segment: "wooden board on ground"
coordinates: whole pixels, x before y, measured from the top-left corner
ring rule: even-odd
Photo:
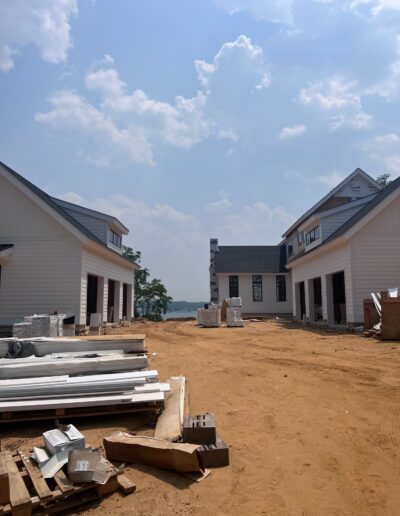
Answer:
[[[120,405],[97,406],[77,408],[76,407],[60,409],[47,409],[32,411],[4,412],[0,412],[0,424],[5,423],[29,421],[76,418],[94,416],[102,416],[134,413],[147,412],[153,412],[158,413],[164,408],[164,401],[157,402],[134,404],[128,403]]]
[[[185,395],[185,376],[179,376],[177,377],[172,377],[167,380],[171,387],[170,392],[166,394],[165,401],[165,407],[158,419],[155,430],[154,437],[158,439],[162,439],[170,441],[177,441],[181,437],[184,413]]]
[[[132,493],[136,491],[136,485],[125,475],[123,474],[118,476],[118,480],[119,488],[122,493],[126,495]]]
[[[31,452],[0,452],[1,467],[6,468],[10,475],[11,485],[11,503],[0,503],[0,516],[8,515],[29,516],[33,514],[52,514],[75,508],[117,491],[120,487],[122,493],[126,494],[119,479],[116,469],[109,463],[112,474],[108,481],[103,485],[93,483],[87,484],[73,485],[61,470],[54,479],[45,479],[41,476],[40,471],[35,463],[28,460]],[[133,484],[127,479],[128,483]]]

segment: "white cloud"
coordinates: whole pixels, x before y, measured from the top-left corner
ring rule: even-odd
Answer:
[[[312,84],[305,88],[302,88],[298,98],[299,102],[305,106],[319,108],[321,111],[329,114],[331,128],[336,129],[345,126],[357,129],[365,129],[369,127],[372,121],[372,116],[363,111],[362,103],[360,94],[354,91],[357,83],[346,81],[342,77],[336,76],[329,79]]]
[[[381,170],[386,169],[390,172],[400,176],[400,155],[398,151],[400,140],[400,136],[396,133],[392,132],[387,134],[379,135],[369,140],[362,145],[362,149],[369,154],[370,157],[376,160],[378,166]]]
[[[243,11],[248,11],[255,19],[263,19],[268,21],[289,24],[293,24],[293,16],[292,12],[293,0],[216,0],[217,5],[221,8],[225,10],[230,14],[234,14]]]
[[[67,90],[58,92],[49,99],[53,109],[47,113],[39,113],[35,114],[35,120],[55,129],[63,129],[78,132],[93,139],[97,147],[97,153],[95,157],[85,152],[81,151],[82,156],[87,156],[89,161],[94,160],[98,164],[108,166],[122,162],[146,163],[153,164],[153,152],[152,147],[138,127],[129,125],[122,129],[118,128],[112,119],[94,107],[76,93]]]
[[[248,245],[258,245],[275,244],[280,241],[280,235],[296,220],[282,207],[272,208],[264,202],[256,202],[254,204],[237,209],[233,212],[227,213],[223,216],[223,222],[215,228],[213,234],[219,235],[222,240],[235,244]]]
[[[84,198],[80,195],[77,193],[73,191],[69,191],[60,195],[59,199],[75,204],[82,205],[84,204]]]
[[[207,89],[213,91],[218,90],[221,85],[221,77],[223,82],[222,86],[225,90],[226,95],[228,92],[227,87],[236,92],[240,89],[249,92],[262,90],[270,85],[270,77],[263,50],[258,46],[253,44],[250,38],[244,35],[240,35],[235,41],[224,43],[214,58],[212,64],[201,60],[196,60],[195,65],[199,81]]]
[[[2,0],[0,4],[0,70],[6,72],[12,69],[14,65],[13,56],[17,55],[23,47],[29,44],[34,44],[38,49],[43,59],[51,63],[60,63],[66,60],[68,51],[71,46],[70,31],[70,17],[78,13],[77,0]]]
[[[213,212],[218,213],[226,211],[230,208],[231,208],[233,204],[229,198],[230,197],[228,193],[226,192],[220,191],[220,199],[216,201],[209,202],[205,207],[205,210],[209,212]]]
[[[278,137],[279,139],[284,140],[300,136],[306,132],[307,130],[306,126],[303,124],[287,127],[282,128]]]
[[[241,106],[247,96],[267,86],[269,80],[263,51],[252,43],[246,36],[239,36],[236,41],[224,43],[211,64],[201,61],[194,62],[200,83],[208,90],[200,90],[191,99],[178,95],[172,103],[151,98],[141,89],[129,91],[128,86],[120,77],[112,57],[107,55],[92,65],[84,76],[85,97],[72,90],[59,91],[48,99],[52,107],[49,112],[35,114],[36,120],[56,130],[67,130],[82,134],[87,138],[85,147],[78,151],[78,155],[95,166],[105,167],[112,165],[134,163],[153,164],[155,160],[155,149],[165,145],[188,149],[211,136],[221,140],[238,141],[240,136],[232,124],[242,118]],[[97,93],[101,100],[95,105],[87,98]]]
[[[343,8],[346,10],[354,10],[359,12],[360,8],[368,8],[370,13],[375,17],[380,15],[383,11],[400,11],[400,0],[352,0],[345,3]]]
[[[397,101],[400,97],[400,35],[396,39],[396,44],[397,52],[396,59],[389,65],[386,77],[379,81],[371,87],[367,88],[365,92],[366,95],[374,95],[379,96],[390,102]]]
[[[342,174],[336,172],[332,172],[331,174],[317,176],[316,178],[319,182],[332,188],[336,187],[344,178],[345,176]]]

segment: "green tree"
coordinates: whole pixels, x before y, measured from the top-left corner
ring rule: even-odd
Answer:
[[[390,174],[386,173],[383,173],[376,178],[376,182],[383,188],[387,186],[391,181],[389,178],[390,178]]]
[[[173,299],[168,295],[166,287],[162,283],[160,279],[156,279],[149,280],[150,274],[148,268],[141,268],[134,273],[134,287],[135,317],[142,315],[151,319],[160,320],[162,319],[161,315],[167,311],[168,305]],[[123,255],[131,261],[138,264],[141,264],[141,251],[134,251],[129,247],[123,246]]]

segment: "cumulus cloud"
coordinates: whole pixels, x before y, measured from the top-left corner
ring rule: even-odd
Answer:
[[[178,95],[172,103],[152,98],[141,89],[130,90],[117,71],[113,58],[107,55],[92,65],[84,76],[85,96],[70,90],[59,91],[50,97],[51,111],[35,114],[36,120],[55,130],[68,130],[85,136],[92,147],[90,152],[80,149],[77,154],[94,165],[104,167],[121,164],[155,164],[155,149],[162,145],[188,149],[211,136],[236,143],[240,136],[232,126],[231,117],[242,101],[256,91],[265,88],[269,81],[266,64],[262,50],[244,36],[239,36],[236,41],[224,43],[211,63],[196,60],[195,65],[202,88],[191,99]],[[88,99],[94,93],[100,98],[96,105]]]
[[[279,134],[279,139],[283,140],[290,139],[295,137],[300,136],[305,133],[307,129],[305,125],[303,124],[287,127],[282,128],[282,129]]]
[[[27,44],[34,44],[38,49],[43,59],[50,63],[60,63],[66,60],[68,51],[71,46],[70,29],[70,17],[78,12],[77,0],[8,0],[0,2],[0,71],[7,72],[14,67],[14,58]]]
[[[400,136],[394,132],[378,135],[367,141],[362,146],[363,150],[368,153],[370,157],[378,162],[380,169],[386,168],[391,173],[398,175],[400,175],[400,155],[399,150]]]
[[[258,46],[252,43],[251,39],[245,35],[241,35],[234,41],[224,43],[216,55],[211,64],[202,60],[196,60],[195,65],[198,78],[203,87],[214,92],[218,92],[222,93],[224,87],[226,95],[228,92],[226,86],[229,85],[229,90],[235,92],[236,94],[240,91],[249,92],[259,91],[269,86],[270,82],[270,77],[265,57],[262,49]]]
[[[343,8],[346,10],[354,10],[360,13],[360,9],[367,9],[370,14],[375,17],[386,11],[400,11],[400,0],[352,0],[345,3]]]
[[[238,12],[245,11],[249,12],[254,18],[266,20],[272,22],[287,24],[293,24],[293,15],[292,10],[293,4],[293,0],[216,0],[217,5],[226,11],[230,14],[234,14]]]
[[[230,208],[232,207],[232,203],[227,192],[220,191],[220,199],[216,201],[212,201],[208,203],[205,207],[205,210],[209,212],[213,212],[217,213],[226,211]]]
[[[368,114],[363,110],[361,98],[360,94],[355,91],[356,83],[354,82],[345,81],[344,78],[336,76],[310,85],[300,91],[298,99],[302,105],[310,107],[315,107],[329,114],[330,126],[334,130],[344,126],[350,127],[356,129],[365,129],[369,127],[372,121],[372,116]]]

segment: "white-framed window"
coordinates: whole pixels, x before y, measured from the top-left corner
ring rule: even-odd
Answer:
[[[291,256],[293,253],[293,245],[291,241],[290,240],[287,244],[287,250],[288,256]]]
[[[122,246],[122,239],[121,235],[118,234],[112,230],[110,230],[110,242],[117,247],[121,248]]]
[[[286,302],[286,276],[284,275],[276,275],[276,297],[278,302]]]
[[[320,230],[319,226],[317,226],[313,228],[313,229],[306,233],[306,245],[308,245],[312,243],[320,238]]]
[[[300,231],[298,234],[298,245],[301,246],[304,242],[304,231]]]

